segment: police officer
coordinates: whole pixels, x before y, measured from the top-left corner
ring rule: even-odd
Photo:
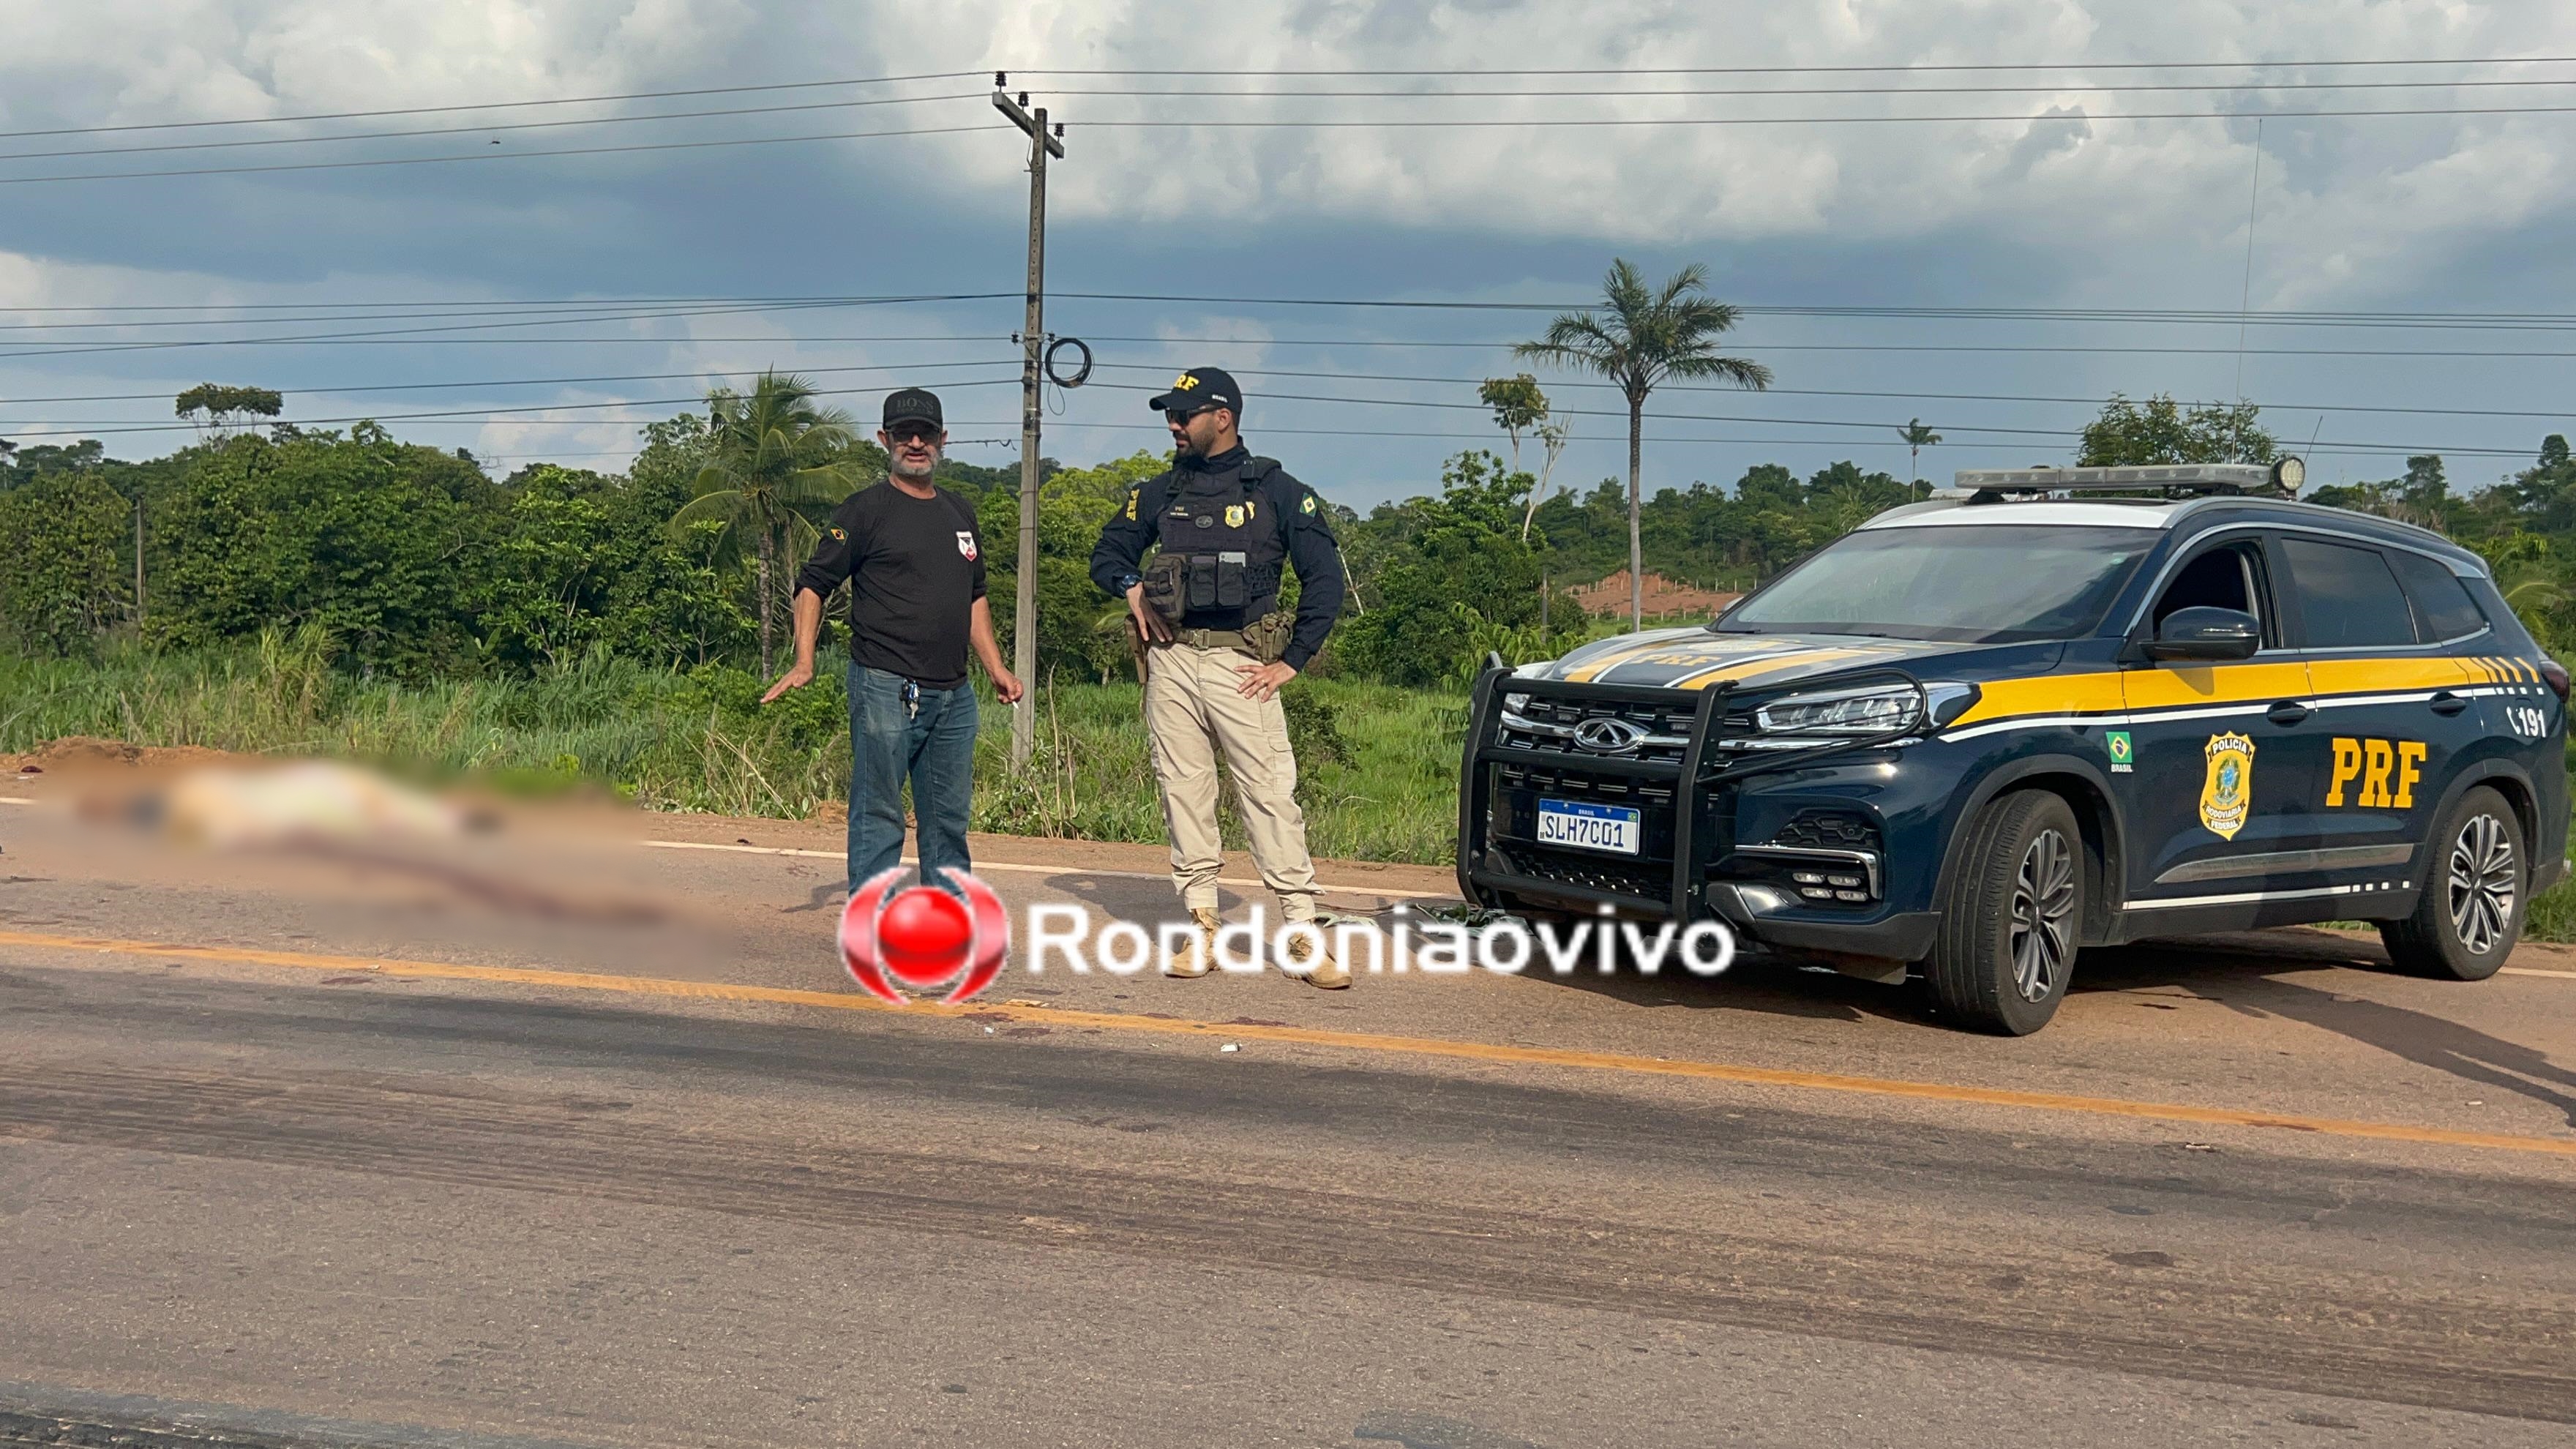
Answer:
[[[1177,448],[1174,468],[1136,487],[1101,533],[1090,574],[1105,591],[1125,597],[1146,661],[1145,710],[1171,847],[1174,881],[1196,931],[1162,963],[1168,976],[1204,976],[1213,962],[1221,862],[1216,751],[1223,750],[1256,866],[1289,923],[1315,919],[1315,878],[1295,790],[1296,768],[1277,691],[1319,651],[1343,604],[1346,580],[1325,504],[1272,459],[1253,456],[1237,436],[1243,398],[1230,374],[1196,367],[1148,404],[1164,414]],[[1310,933],[1297,933],[1283,968],[1322,988],[1342,988],[1351,978]],[[1278,608],[1284,565],[1295,570],[1301,593],[1292,619]]]

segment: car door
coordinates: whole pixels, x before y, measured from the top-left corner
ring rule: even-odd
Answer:
[[[2313,785],[2327,754],[2304,663],[2295,650],[2273,575],[2275,562],[2258,530],[2233,530],[2196,543],[2166,578],[2132,634],[2123,683],[2129,714],[2127,816],[2134,824],[2129,860],[2129,899],[2132,910],[2223,905],[2259,897],[2284,865],[2315,849],[2318,837]],[[2262,646],[2251,659],[2232,663],[2158,662],[2141,656],[2165,615],[2196,605],[2253,613],[2262,626]],[[2122,750],[2113,741],[2114,770]]]
[[[2322,851],[2333,880],[2359,890],[2399,889],[2422,878],[2418,850],[2456,760],[2483,737],[2490,725],[2469,688],[2480,681],[2458,653],[2486,629],[2485,619],[2447,568],[2423,555],[2357,538],[2286,534],[2278,545],[2293,588],[2311,677],[2330,752],[2318,794]]]

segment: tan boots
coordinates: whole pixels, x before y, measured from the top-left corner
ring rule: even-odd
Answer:
[[[1162,963],[1162,974],[1168,977],[1194,978],[1206,975],[1213,969],[1215,960],[1215,935],[1222,923],[1219,914],[1214,909],[1194,908],[1188,912],[1194,928],[1186,939],[1178,942]]]
[[[1202,977],[1214,969],[1216,957],[1216,934],[1223,924],[1216,910],[1200,908],[1189,911],[1193,930],[1167,953],[1161,967],[1163,976],[1178,978]],[[1301,935],[1290,938],[1283,971],[1321,989],[1347,989],[1352,982],[1348,970],[1331,955],[1318,938]]]
[[[1352,979],[1346,967],[1337,961],[1320,939],[1320,934],[1311,937],[1301,933],[1290,938],[1286,950],[1289,962],[1282,968],[1297,976],[1308,984],[1319,988],[1336,990],[1349,988]]]

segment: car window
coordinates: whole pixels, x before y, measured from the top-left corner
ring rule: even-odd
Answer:
[[[2427,641],[2442,641],[2460,638],[2485,628],[2488,621],[2460,580],[2446,567],[2429,557],[2399,550],[2389,555],[2416,613],[2420,636]]]
[[[2382,553],[2376,549],[2304,539],[2286,539],[2281,546],[2299,598],[2309,648],[2331,648],[2408,646],[2418,642],[2407,598]]]
[[[2245,544],[2215,548],[2190,560],[2177,572],[2158,599],[2151,617],[2151,627],[2160,626],[2171,613],[2188,607],[2218,607],[2261,616],[2251,583]]]
[[[1741,602],[1715,625],[1729,633],[1802,632],[1958,642],[2000,642],[2073,637],[2094,628],[2114,596],[2159,537],[2155,529],[1996,523],[1927,527],[1886,527],[1849,533]]]

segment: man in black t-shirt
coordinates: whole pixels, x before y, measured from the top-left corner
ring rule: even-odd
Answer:
[[[909,780],[918,827],[921,880],[948,889],[943,868],[971,869],[966,841],[979,710],[965,667],[970,647],[1006,704],[1018,700],[1023,686],[1002,663],[990,618],[983,555],[972,507],[931,483],[947,439],[940,401],[917,387],[888,396],[879,438],[891,461],[888,480],[842,502],[798,578],[794,601],[796,663],[763,697],[764,705],[811,680],[824,600],[846,580],[851,590],[848,688],[853,757],[847,840],[849,891],[899,864],[904,835],[903,787]]]

